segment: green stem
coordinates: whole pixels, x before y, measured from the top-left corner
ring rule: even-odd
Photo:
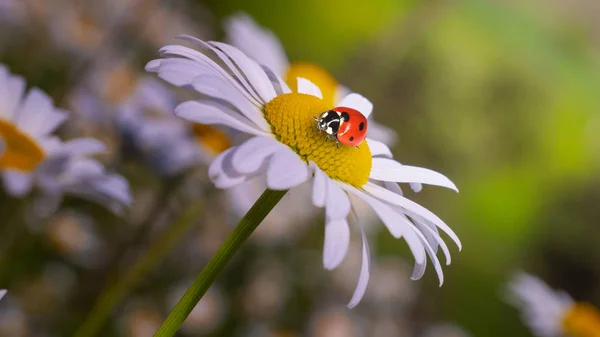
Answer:
[[[283,191],[275,191],[267,188],[244,217],[240,221],[233,231],[228,237],[191,285],[155,334],[154,337],[168,337],[173,336],[190,313],[214,281],[216,277],[228,262],[250,235],[281,199],[286,194],[287,190]]]
[[[79,337],[91,337],[96,335],[105,323],[113,309],[134,286],[154,268],[183,236],[200,215],[202,208],[200,203],[193,203],[167,228],[149,248],[146,254],[142,255],[128,271],[126,275],[111,286],[106,289],[100,299],[93,308],[82,324],[76,332],[74,336]]]

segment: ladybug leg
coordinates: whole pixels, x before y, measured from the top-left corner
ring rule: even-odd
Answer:
[[[359,146],[357,144],[356,148],[359,149]]]
[[[339,141],[336,137],[336,146],[339,150]]]

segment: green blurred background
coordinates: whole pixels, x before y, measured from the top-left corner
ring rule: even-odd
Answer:
[[[416,336],[432,322],[453,322],[475,336],[530,336],[518,318],[518,312],[503,301],[503,287],[514,271],[523,270],[539,276],[555,287],[565,289],[577,299],[600,304],[600,223],[600,181],[598,173],[600,156],[600,27],[594,14],[600,10],[595,0],[557,1],[485,1],[467,0],[426,2],[391,0],[350,1],[334,0],[272,1],[268,0],[238,1],[208,0],[158,4],[191,9],[180,14],[208,31],[202,38],[222,39],[222,19],[241,10],[248,13],[280,38],[291,60],[313,61],[330,70],[341,83],[373,100],[376,119],[398,131],[398,142],[392,151],[401,163],[431,168],[449,176],[461,190],[459,194],[427,187],[421,193],[408,195],[443,218],[461,238],[464,247],[461,253],[451,246],[453,263],[445,268],[446,282],[440,289],[431,267],[418,283],[418,295],[396,323],[408,325]],[[323,226],[317,220],[301,238],[285,245],[272,246],[250,245],[221,278],[221,292],[228,307],[220,327],[199,335],[227,336],[250,335],[239,328],[255,321],[243,316],[238,299],[257,261],[276,257],[294,261],[286,272],[291,286],[281,311],[257,319],[268,327],[288,331],[277,336],[310,335],[306,327],[320,307],[318,295],[292,281],[304,277],[302,273],[314,273],[319,287],[332,288],[329,273],[319,268]],[[31,44],[42,33],[21,28],[4,41],[0,60],[48,92],[59,102],[69,82],[68,57],[59,52],[32,55]],[[168,262],[160,266],[135,294],[143,302],[164,302],[164,290],[177,279],[192,278],[206,259],[190,259],[190,271],[170,274]],[[73,329],[89,309],[101,284],[84,297],[69,300],[63,309],[69,324],[42,324],[55,331],[43,336],[61,336]],[[374,260],[400,256],[413,264],[408,248],[383,230],[372,242]],[[144,63],[155,57],[158,46],[125,40],[117,43],[141,70]],[[36,262],[19,278],[29,280],[37,274],[52,248],[46,247],[22,256]],[[126,329],[120,317],[127,309],[119,308],[102,336],[138,336]],[[374,320],[371,304],[361,304],[350,314],[364,325]],[[149,19],[136,24],[152,26],[164,24]],[[333,302],[342,307],[348,297],[337,296]],[[157,309],[159,321],[168,311],[168,306]],[[103,235],[118,235],[119,230],[106,230]],[[356,335],[372,336],[368,327]],[[103,220],[104,211],[92,209]]]

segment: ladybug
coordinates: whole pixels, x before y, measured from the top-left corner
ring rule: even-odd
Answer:
[[[366,138],[368,121],[365,116],[357,110],[346,107],[336,107],[331,110],[326,111],[320,114],[318,118],[315,118],[319,131],[323,131],[327,133],[327,138],[336,140],[336,144],[339,148],[339,143],[345,144],[345,145],[358,147],[364,140]]]

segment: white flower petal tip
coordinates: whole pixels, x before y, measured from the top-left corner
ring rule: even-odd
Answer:
[[[460,240],[454,231],[437,216],[435,214],[424,207],[396,193],[372,183],[368,183],[361,188],[370,195],[386,201],[391,204],[397,206],[406,211],[409,216],[416,215],[430,222],[445,232],[453,240],[460,250],[463,248]],[[345,189],[353,189],[353,187],[346,186]]]
[[[368,99],[361,95],[356,93],[351,93],[343,98],[337,105],[340,107],[346,107],[351,108],[357,110],[363,114],[367,119],[373,111],[373,105]]]
[[[160,67],[161,63],[162,60],[158,59],[156,59],[147,63],[145,67],[145,71],[150,72],[157,72]]]
[[[8,290],[3,289],[1,290],[0,291],[0,300],[6,295],[7,291]]]
[[[362,256],[361,267],[359,277],[355,291],[351,299],[347,305],[347,308],[350,309],[354,308],[361,300],[366,292],[370,275],[370,254],[368,242],[365,234],[361,228],[362,248]]]
[[[370,176],[371,179],[386,181],[392,181],[402,183],[419,183],[439,186],[448,188],[458,192],[458,189],[454,183],[447,177],[435,171],[428,169],[419,167],[403,165],[391,159],[383,158],[373,158],[373,164]]]
[[[221,188],[223,189],[232,187],[246,181],[246,176],[238,173],[233,169],[233,165],[231,162],[232,155],[237,148],[238,147],[233,147],[228,149],[222,153],[213,161],[209,167],[208,173],[209,177],[213,182],[217,188]]]
[[[343,220],[336,220],[328,222],[325,227],[325,236],[324,243],[323,262],[324,268],[328,270],[332,270],[339,266],[345,257],[347,253],[350,241],[350,231],[349,226],[346,220],[342,219]]]
[[[413,192],[417,193],[421,192],[423,187],[421,183],[410,183],[410,186],[413,191]],[[458,193],[458,189],[456,192]]]
[[[298,92],[301,93],[310,95],[315,96],[321,99],[323,98],[322,95],[320,88],[315,84],[309,80],[298,76],[297,81]]]

